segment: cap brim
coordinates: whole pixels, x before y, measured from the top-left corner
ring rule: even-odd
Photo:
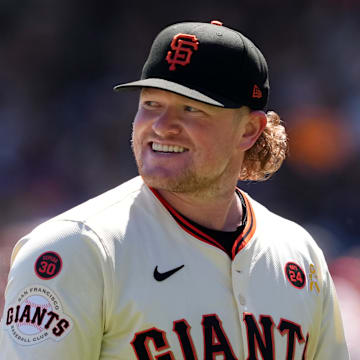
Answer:
[[[198,91],[179,84],[177,83],[162,79],[156,78],[149,78],[145,79],[127,83],[118,85],[114,87],[114,91],[119,91],[123,89],[130,88],[139,88],[148,87],[160,89],[169,91],[189,98],[198,101],[206,103],[212,105],[220,107],[230,107],[212,98],[205,95]]]

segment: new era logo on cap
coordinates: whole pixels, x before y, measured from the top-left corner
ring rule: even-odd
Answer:
[[[170,91],[212,105],[228,108],[238,108],[245,105],[253,109],[264,109],[267,103],[269,91],[268,70],[266,61],[259,49],[247,38],[239,32],[224,26],[218,20],[211,23],[200,23],[188,22],[171,25],[160,32],[155,39],[146,62],[143,68],[140,80],[119,85],[113,89],[117,90],[133,87],[152,87]]]

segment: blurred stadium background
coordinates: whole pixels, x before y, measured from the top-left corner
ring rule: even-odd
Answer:
[[[19,238],[41,222],[136,175],[136,170],[129,144],[132,120],[137,106],[137,94],[114,94],[111,89],[115,84],[137,78],[154,37],[164,26],[180,21],[210,21],[215,19],[246,34],[261,48],[269,63],[271,80],[271,93],[269,107],[281,115],[288,129],[292,153],[278,174],[265,183],[245,183],[240,185],[254,197],[279,214],[302,224],[314,237],[324,251],[338,290],[348,340],[354,360],[360,360],[360,348],[357,344],[360,333],[360,213],[359,209],[360,155],[360,0],[287,1],[283,0],[201,1],[168,2],[96,0],[0,0],[0,245],[0,314],[3,309],[3,296],[8,272],[11,249]]]

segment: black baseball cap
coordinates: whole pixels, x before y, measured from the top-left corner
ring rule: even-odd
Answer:
[[[146,62],[143,68],[140,80],[118,85],[113,88],[117,91],[126,88],[150,87],[170,91],[204,103],[226,108],[238,108],[244,105],[256,110],[265,108],[268,100],[269,90],[268,68],[265,58],[257,47],[247,38],[239,32],[224,26],[220,21],[212,21],[211,23],[185,22],[172,25],[161,31],[155,39]]]

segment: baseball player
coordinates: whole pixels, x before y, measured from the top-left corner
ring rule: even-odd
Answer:
[[[241,33],[214,21],[210,23],[180,23],[167,27],[155,38],[140,80],[116,86],[116,90],[132,87],[140,88],[139,106],[133,125],[132,145],[140,176],[135,178],[44,223],[19,241],[13,250],[0,332],[0,359],[144,360],[252,360],[349,359],[335,289],[322,253],[308,233],[298,225],[274,214],[251,198],[237,187],[238,180],[264,180],[277,171],[285,157],[287,149],[286,133],[276,112],[265,113],[269,90],[267,63],[259,49]]]

